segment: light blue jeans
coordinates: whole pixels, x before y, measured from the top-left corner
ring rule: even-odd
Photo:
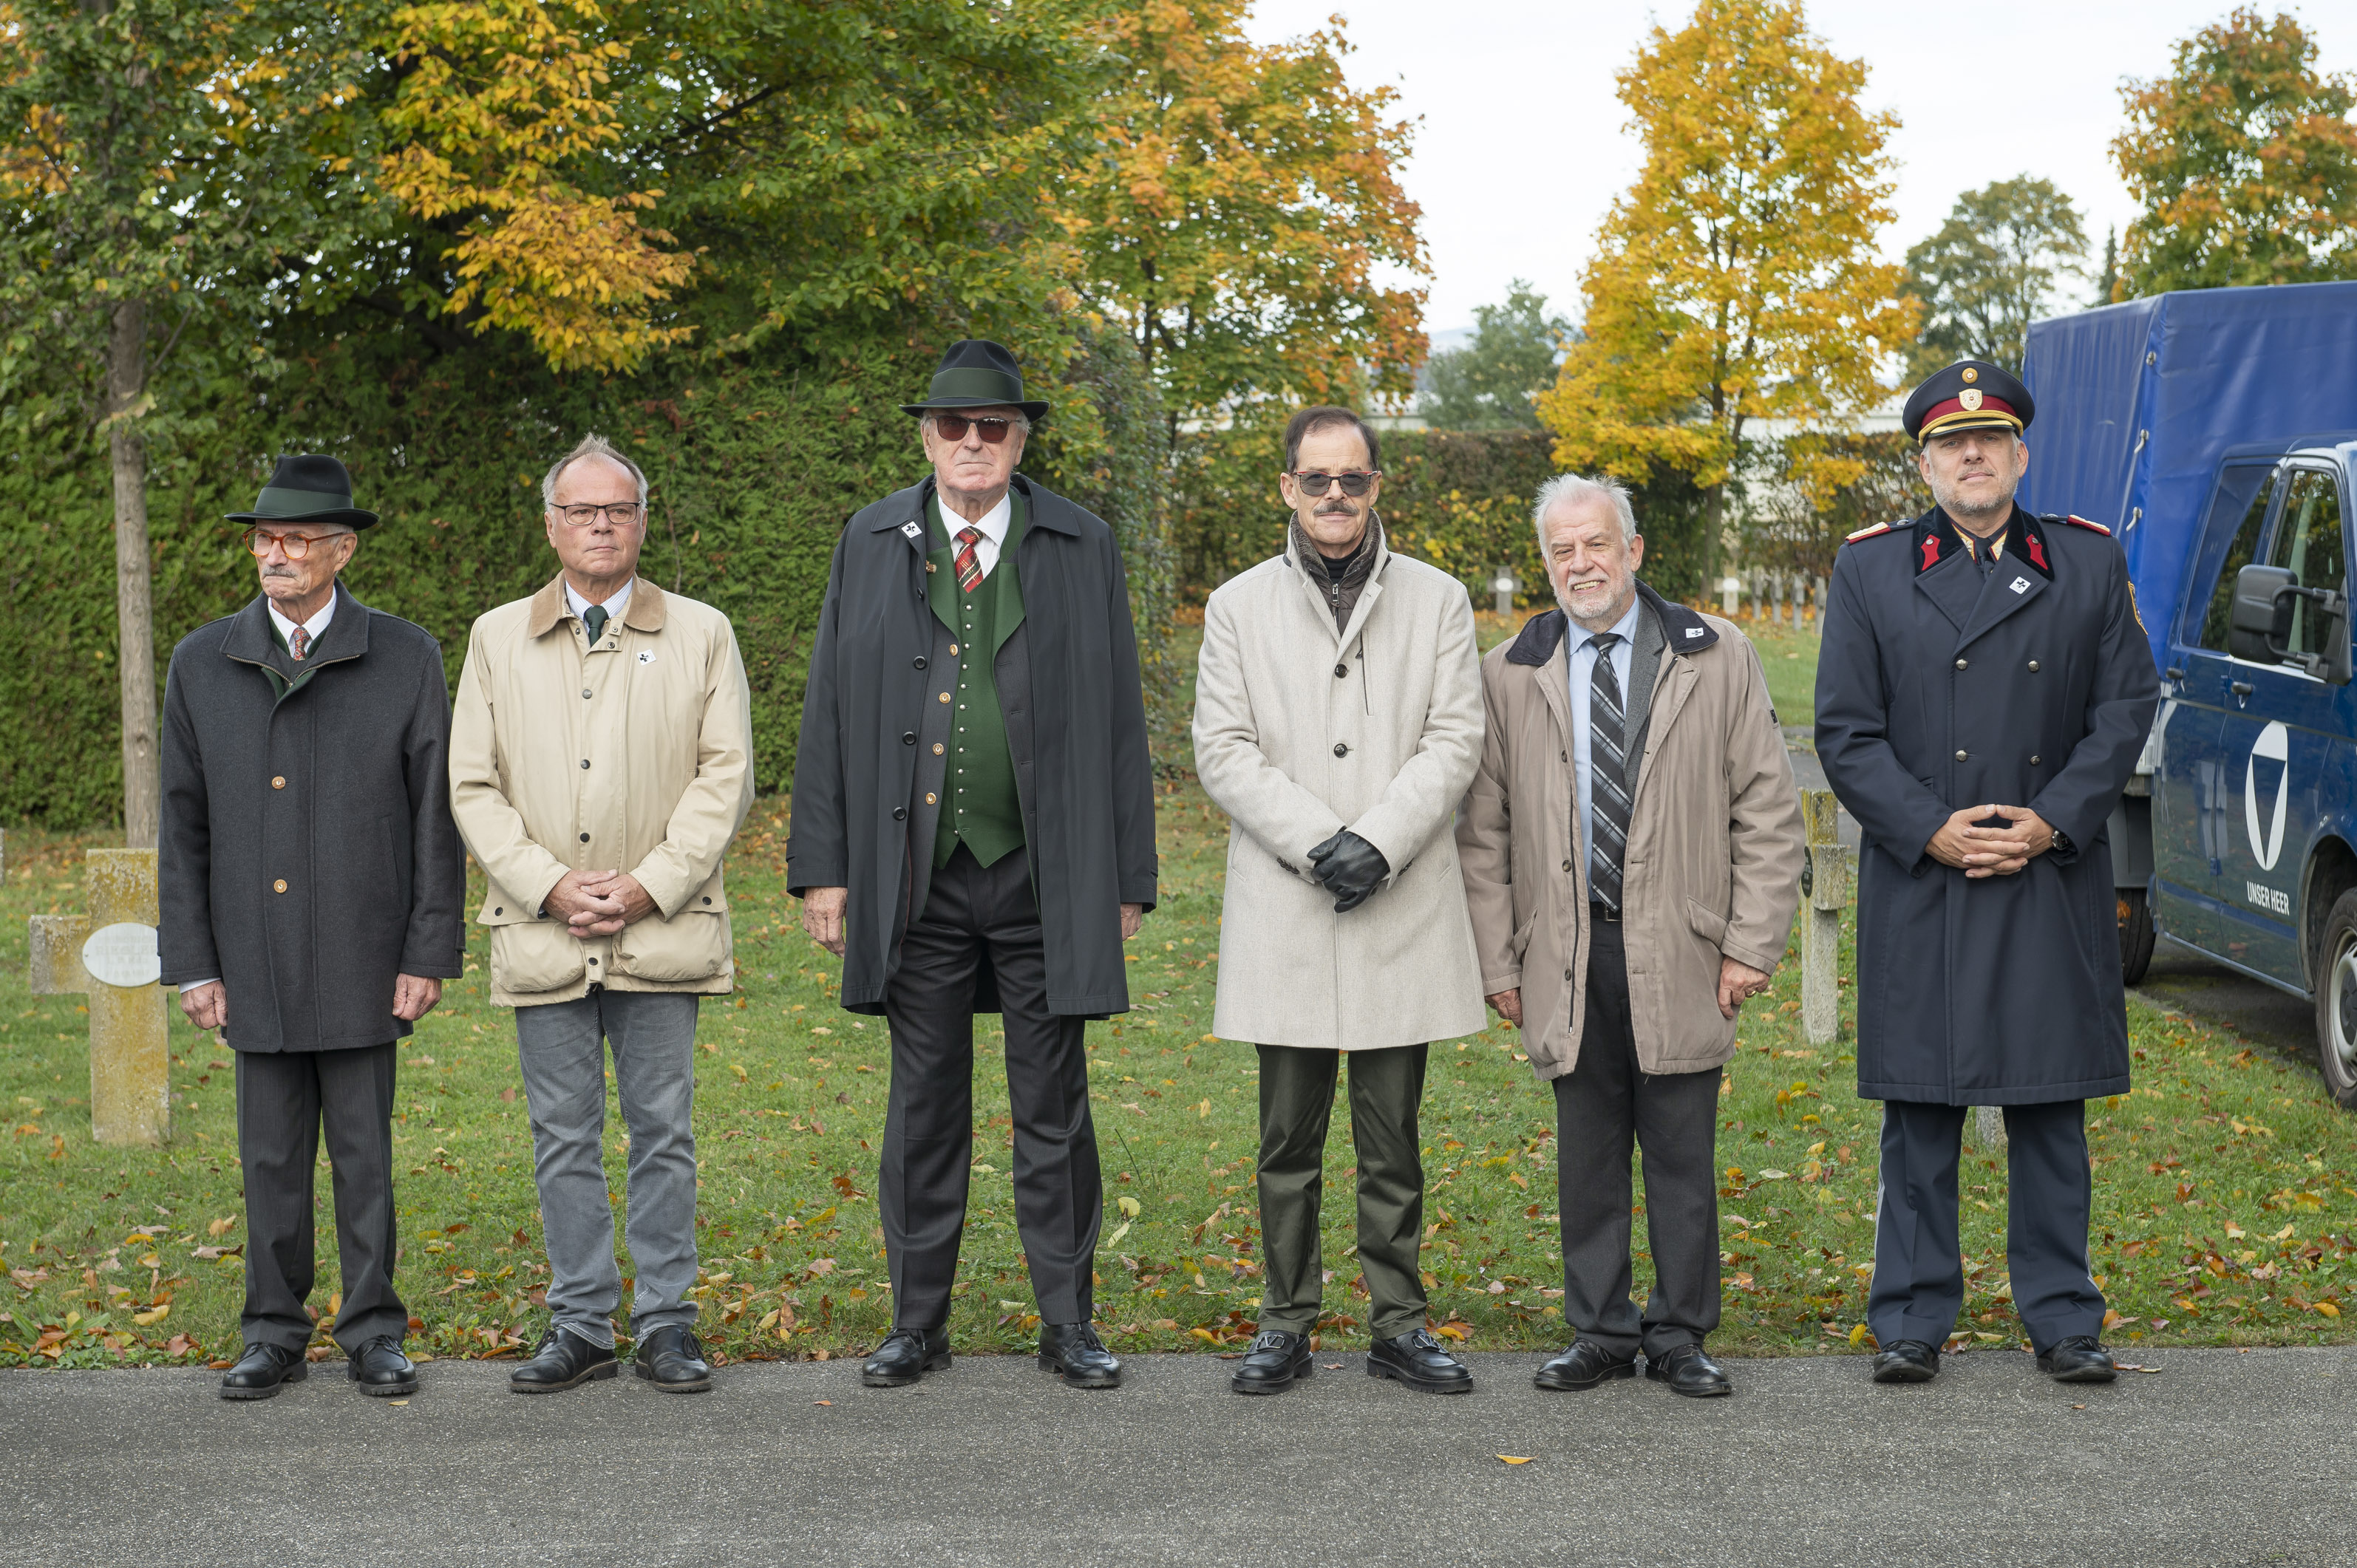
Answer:
[[[553,1273],[546,1297],[554,1326],[610,1348],[621,1283],[602,1146],[606,1111],[605,1047],[609,1041],[621,1110],[629,1133],[627,1243],[636,1273],[630,1334],[639,1338],[662,1326],[693,1324],[700,1309],[686,1293],[696,1283],[696,1166],[692,1123],[696,994],[593,989],[581,999],[517,1008],[519,1058],[530,1111],[545,1245]]]

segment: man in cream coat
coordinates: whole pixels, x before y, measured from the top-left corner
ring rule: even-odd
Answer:
[[[1348,409],[1315,406],[1290,421],[1280,490],[1293,513],[1288,549],[1219,587],[1207,605],[1194,726],[1198,775],[1232,822],[1214,1032],[1259,1046],[1261,1144],[1258,1177],[1265,1283],[1258,1336],[1232,1378],[1237,1392],[1275,1393],[1312,1373],[1309,1337],[1321,1314],[1320,1172],[1339,1065],[1347,1052],[1357,1174],[1358,1257],[1371,1299],[1371,1373],[1433,1392],[1469,1391],[1471,1373],[1428,1333],[1418,1264],[1423,1191],[1417,1122],[1428,1042],[1475,1033],[1485,1026],[1480,977],[1450,824],[1481,753],[1482,703],[1473,613],[1462,585],[1430,565],[1388,553],[1375,510],[1380,489],[1377,435]]]

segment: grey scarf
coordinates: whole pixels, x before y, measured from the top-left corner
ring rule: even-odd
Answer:
[[[1352,612],[1375,563],[1382,527],[1379,518],[1371,514],[1366,533],[1353,554],[1339,563],[1320,554],[1315,541],[1305,532],[1297,517],[1289,523],[1297,561],[1312,585],[1326,597],[1335,619],[1338,635],[1346,630]]]

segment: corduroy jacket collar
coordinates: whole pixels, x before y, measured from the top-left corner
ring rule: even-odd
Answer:
[[[622,623],[630,628],[650,633],[662,630],[665,620],[665,598],[661,590],[642,575],[635,577]],[[526,635],[535,639],[546,634],[569,614],[565,597],[564,576],[562,571],[533,597]]]

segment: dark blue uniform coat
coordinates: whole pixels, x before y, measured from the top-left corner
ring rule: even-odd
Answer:
[[[2098,526],[2015,510],[1993,568],[1985,571],[1943,511],[1853,538],[1836,557],[1816,685],[1816,746],[1831,786],[1862,828],[1857,945],[1859,1095],[1871,1099],[1998,1106],[2077,1100],[2126,1092],[2130,1075],[2107,821],[2148,734],[2159,689],[2118,542]],[[1957,808],[1984,802],[2030,807],[2072,844],[2033,858],[2019,874],[1973,880],[1926,854],[1929,840]]]

